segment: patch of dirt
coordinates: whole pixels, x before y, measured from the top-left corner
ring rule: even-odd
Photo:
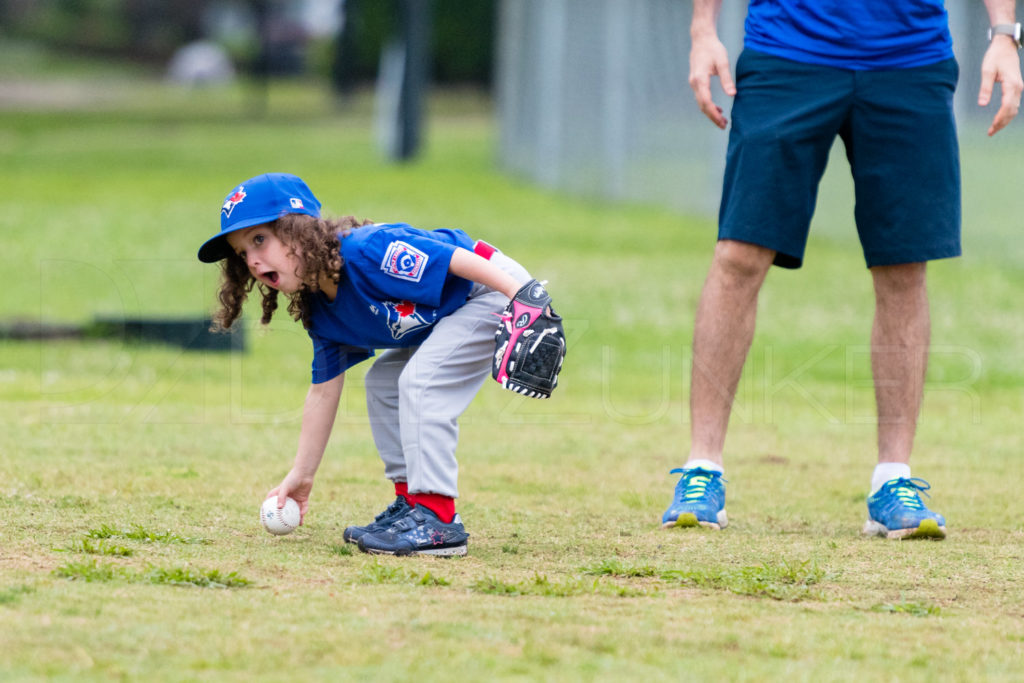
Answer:
[[[117,86],[113,83],[105,87],[98,87],[92,82],[62,80],[41,82],[35,81],[0,81],[0,109],[9,110],[41,110],[59,108],[80,108],[108,102],[117,99]]]

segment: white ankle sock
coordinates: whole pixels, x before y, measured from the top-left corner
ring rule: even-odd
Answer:
[[[899,478],[911,478],[911,470],[909,464],[896,462],[885,462],[877,464],[872,475],[871,494],[876,492],[888,481]]]
[[[724,469],[723,466],[707,459],[693,459],[688,461],[684,464],[683,469],[690,469],[699,467],[708,470],[720,473],[724,473]]]

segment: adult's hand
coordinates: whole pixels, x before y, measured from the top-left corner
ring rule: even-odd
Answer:
[[[992,40],[984,56],[981,68],[981,85],[978,98],[978,106],[987,106],[991,100],[995,82],[1000,84],[1002,93],[1000,105],[988,130],[989,137],[1009,124],[1019,111],[1024,82],[1021,71],[1020,60],[1016,45],[1010,36],[996,35]]]
[[[690,67],[689,82],[701,111],[720,129],[725,129],[728,123],[722,108],[713,101],[711,91],[711,78],[717,76],[725,93],[730,96],[735,96],[736,89],[730,69],[728,52],[715,33],[711,32],[693,36],[690,58]]]

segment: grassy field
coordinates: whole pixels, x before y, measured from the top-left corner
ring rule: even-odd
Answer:
[[[483,103],[466,94],[433,101],[428,150],[414,165],[385,165],[374,148],[369,102],[361,98],[338,109],[316,88],[277,84],[263,116],[252,114],[247,90],[184,92],[123,79],[70,92],[58,81],[0,111],[0,230],[5,281],[0,317],[83,323],[96,315],[195,316],[211,309],[217,272],[195,261],[196,247],[217,227],[216,209],[232,184],[263,171],[292,171],[305,177],[330,212],[465,230],[500,246],[548,281],[572,340],[560,388],[549,402],[532,402],[487,385],[462,422],[460,511],[471,534],[469,557],[455,560],[372,558],[342,544],[343,527],[368,521],[391,497],[371,441],[361,389],[363,367],[352,371],[305,526],[289,537],[270,537],[257,524],[258,503],[289,469],[311,359],[305,333],[282,316],[263,332],[249,321],[249,351],[240,356],[110,342],[0,342],[0,617],[0,680],[492,680],[1015,680],[1024,668],[1024,502],[1020,499],[1024,273],[1000,251],[932,265],[933,352],[914,466],[934,487],[931,505],[949,518],[950,537],[943,543],[893,543],[858,536],[875,449],[867,333],[872,310],[870,283],[858,249],[844,239],[814,238],[803,271],[772,273],[763,293],[759,326],[727,442],[730,528],[722,533],[662,531],[658,524],[688,444],[687,367],[693,313],[714,240],[713,223],[638,206],[618,206],[557,196],[498,173],[493,159],[494,126]],[[965,228],[994,240],[1020,228],[978,217],[968,196]],[[990,190],[1015,198],[1009,170],[988,173]]]

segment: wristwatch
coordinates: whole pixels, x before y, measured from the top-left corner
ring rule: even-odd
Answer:
[[[1022,46],[1022,26],[1020,22],[1013,24],[997,24],[988,29],[988,40],[991,41],[995,35],[1007,35],[1011,37],[1019,50]]]

